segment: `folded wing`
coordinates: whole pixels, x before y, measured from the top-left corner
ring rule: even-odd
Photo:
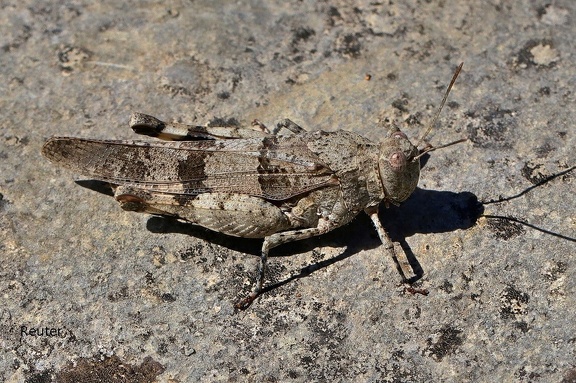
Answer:
[[[303,138],[296,136],[282,137],[271,136],[263,138],[249,139],[165,142],[91,140],[63,137],[52,137],[44,146],[42,152],[51,161],[80,174],[115,184],[143,188],[169,194],[195,195],[210,192],[222,192],[252,195],[271,200],[285,200],[294,196],[337,183],[331,169],[320,161],[316,155],[309,150]]]

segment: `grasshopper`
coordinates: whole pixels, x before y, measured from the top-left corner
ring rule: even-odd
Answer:
[[[246,309],[262,291],[265,279],[269,250],[282,244],[323,234],[348,223],[363,210],[369,215],[387,252],[397,261],[392,241],[378,218],[379,203],[398,205],[409,197],[417,186],[420,170],[420,158],[424,153],[462,141],[436,147],[417,148],[432,128],[462,67],[460,63],[429,128],[415,146],[398,128],[392,127],[382,142],[376,143],[349,131],[307,131],[288,119],[282,120],[271,133],[259,120],[253,124],[258,128],[206,127],[163,122],[149,115],[134,113],[129,121],[134,133],[155,137],[164,141],[97,140],[68,137],[52,137],[43,145],[42,153],[51,161],[77,173],[107,182],[114,188],[114,196],[124,210],[174,217],[228,235],[246,238],[264,238],[256,280],[250,293],[235,304],[238,309]],[[283,128],[293,133],[283,136],[278,134]],[[405,261],[403,275],[407,274]]]

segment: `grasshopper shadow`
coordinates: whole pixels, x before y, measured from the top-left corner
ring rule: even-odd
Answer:
[[[484,211],[483,205],[473,193],[467,192],[456,193],[448,191],[436,191],[417,188],[407,201],[399,206],[380,207],[379,218],[393,241],[400,244],[417,276],[407,282],[414,282],[421,278],[424,272],[407,242],[405,239],[415,234],[425,234],[449,232],[460,229],[464,230],[473,226]],[[361,213],[349,224],[321,236],[285,244],[272,250],[271,258],[289,256],[310,251],[324,246],[345,247],[344,251],[335,257],[320,261],[301,269],[299,273],[283,281],[268,286],[264,291],[268,291],[297,279],[307,276],[316,271],[353,255],[362,250],[373,249],[382,245],[370,220],[366,214]],[[232,237],[169,217],[159,216],[151,216],[147,223],[147,229],[153,233],[177,233],[195,237],[227,248],[235,251],[258,256],[261,250],[262,239],[249,239]],[[105,182],[94,180],[75,181],[78,185],[106,195],[113,196],[110,185]]]
[[[405,239],[415,234],[443,233],[472,227],[483,212],[483,206],[474,194],[469,192],[456,193],[447,191],[436,191],[417,188],[410,198],[400,206],[380,207],[380,219],[393,241],[400,243],[417,276],[407,282],[413,283],[421,278],[424,273]],[[305,277],[316,271],[347,258],[363,250],[376,248],[382,245],[370,220],[366,214],[361,213],[349,224],[321,236],[285,244],[273,249],[270,258],[289,256],[310,251],[323,246],[347,247],[342,253],[334,257],[316,262],[303,268],[294,275],[282,281],[267,286],[262,292],[270,291],[294,280]],[[239,252],[259,256],[262,244],[262,239],[248,239],[232,237],[168,217],[153,216],[148,220],[147,229],[154,233],[178,233],[193,236]]]

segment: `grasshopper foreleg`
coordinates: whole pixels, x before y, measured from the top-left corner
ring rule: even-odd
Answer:
[[[394,244],[386,231],[382,225],[378,216],[378,206],[366,208],[365,211],[370,217],[383,244],[385,251],[397,262],[405,282],[408,281],[416,276],[404,252],[397,253],[395,250]]]

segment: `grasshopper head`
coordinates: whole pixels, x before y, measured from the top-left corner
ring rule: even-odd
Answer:
[[[404,201],[412,194],[416,187],[418,182],[420,170],[420,157],[426,153],[441,148],[465,141],[467,139],[461,139],[448,144],[435,147],[429,147],[420,151],[417,147],[427,136],[436,122],[450,92],[462,68],[463,62],[457,68],[447,89],[432,122],[415,146],[408,139],[406,135],[396,128],[392,128],[389,133],[387,138],[380,144],[379,159],[378,163],[379,167],[379,173],[384,193],[384,203],[398,204]]]
[[[420,171],[419,150],[408,140],[407,136],[398,129],[394,127],[390,132],[385,140],[380,145],[378,166],[380,178],[385,195],[384,199],[385,203],[399,204],[407,199],[413,192],[417,185]]]

